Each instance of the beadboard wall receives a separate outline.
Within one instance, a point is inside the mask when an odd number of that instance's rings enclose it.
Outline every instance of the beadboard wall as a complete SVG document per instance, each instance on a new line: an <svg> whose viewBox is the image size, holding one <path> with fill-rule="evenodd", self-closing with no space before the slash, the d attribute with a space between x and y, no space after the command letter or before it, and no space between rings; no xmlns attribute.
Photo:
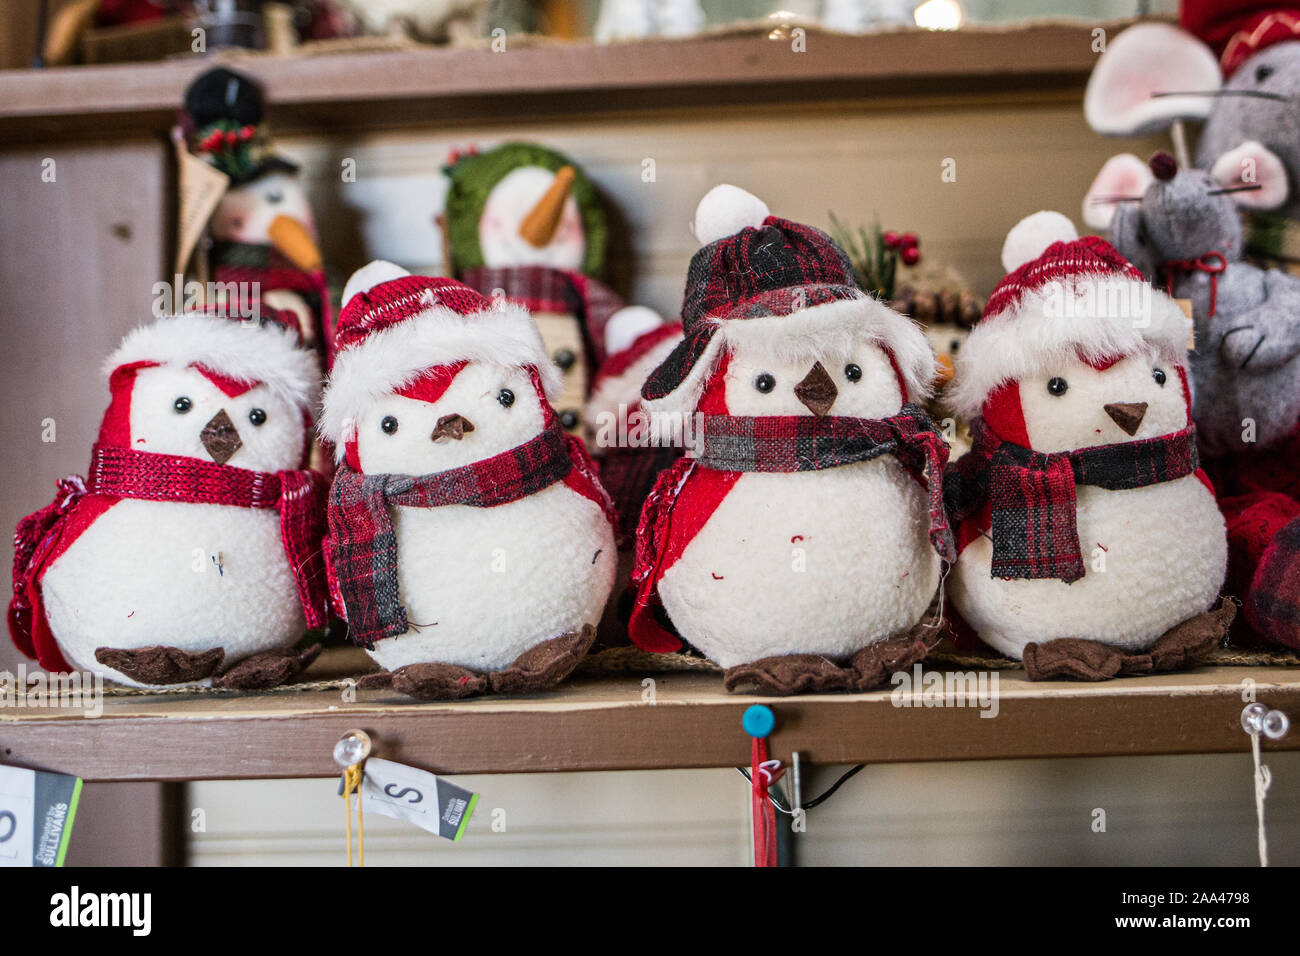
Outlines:
<svg viewBox="0 0 1300 956"><path fill-rule="evenodd" d="M801 865L1255 865L1257 857L1251 761L1243 734L1243 753L1210 757L1118 758L866 767L823 805L809 812L795 852ZM456 844L373 813L365 818L367 865L744 865L749 856L748 786L735 770L465 776L454 781L482 795L462 842ZM335 779L266 783L197 783L188 785L190 861L196 865L339 865L345 862L345 818ZM1269 756L1273 780L1266 812L1273 865L1300 864L1300 753ZM806 796L816 796L845 769L828 767L815 769Z"/></svg>
<svg viewBox="0 0 1300 956"><path fill-rule="evenodd" d="M386 258L417 271L441 272L442 250L434 219L441 206L446 183L438 170L453 148L476 145L486 148L511 139L534 139L567 153L580 163L609 200L622 224L611 251L610 280L635 301L676 316L686 267L696 245L687 227L699 198L718 182L731 182L762 196L777 215L829 228L831 211L846 225L870 224L877 215L884 226L920 234L925 273L943 267L984 295L1001 276L999 254L1006 231L1026 213L1053 207L1079 221L1082 196L1106 157L1127 148L1144 155L1165 145L1160 140L1110 141L1097 136L1085 125L1078 103L1065 97L1021 98L911 102L897 100L618 116L530 125L485 123L424 131L281 139L285 152L302 161L319 219L326 258L343 276L372 257ZM355 182L343 182L344 165L355 170Z"/></svg>

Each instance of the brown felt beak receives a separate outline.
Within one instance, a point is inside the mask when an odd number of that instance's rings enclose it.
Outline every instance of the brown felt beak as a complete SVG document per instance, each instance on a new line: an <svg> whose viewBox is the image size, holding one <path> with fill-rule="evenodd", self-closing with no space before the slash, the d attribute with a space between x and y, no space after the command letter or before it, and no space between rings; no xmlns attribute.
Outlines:
<svg viewBox="0 0 1300 956"><path fill-rule="evenodd" d="M449 438L460 441L465 434L474 431L474 426L470 421L459 414L453 414L440 417L431 435L431 440L436 442L444 438Z"/></svg>
<svg viewBox="0 0 1300 956"><path fill-rule="evenodd" d="M817 417L824 417L830 410L838 394L838 390L833 381L821 363L817 361L812 368L793 390L796 397Z"/></svg>
<svg viewBox="0 0 1300 956"><path fill-rule="evenodd" d="M1148 407L1147 403L1113 403L1102 406L1109 417L1123 430L1130 436L1134 435L1140 426L1143 420Z"/></svg>
<svg viewBox="0 0 1300 956"><path fill-rule="evenodd" d="M205 425L200 434L200 440L210 457L218 464L225 464L243 444L236 427L226 411L222 408Z"/></svg>
<svg viewBox="0 0 1300 956"><path fill-rule="evenodd" d="M286 215L278 215L271 223L268 230L273 246L301 270L309 272L317 272L323 268L323 260L312 234L306 225L298 220Z"/></svg>
<svg viewBox="0 0 1300 956"><path fill-rule="evenodd" d="M548 245L554 236L562 216L565 203L572 189L576 175L574 168L570 166L564 166L556 172L554 181L531 211L524 217L519 228L519 234L534 247L542 248Z"/></svg>

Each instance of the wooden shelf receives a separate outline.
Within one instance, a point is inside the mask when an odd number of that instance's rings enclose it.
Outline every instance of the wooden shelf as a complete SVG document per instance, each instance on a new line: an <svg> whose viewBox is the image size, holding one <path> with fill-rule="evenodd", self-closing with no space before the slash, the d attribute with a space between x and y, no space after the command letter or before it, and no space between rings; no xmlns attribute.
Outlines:
<svg viewBox="0 0 1300 956"><path fill-rule="evenodd" d="M717 673L662 673L653 675L656 704L643 701L643 674L578 679L550 694L518 699L492 698L440 704L416 703L389 692L358 691L355 703L345 703L337 687L253 693L106 696L102 716L90 719L72 711L0 708L0 762L80 775L89 780L166 780L329 776L337 772L330 755L333 745L348 730L361 727L373 737L377 754L440 773L514 772L724 767L748 764L749 744L740 727L741 713L756 700L772 705L779 721L770 745L775 756L786 760L795 749L817 764L1248 751L1240 724L1242 680L1252 678L1260 701L1300 717L1300 669L1284 667L1219 667L1100 683L1027 683L1021 670L999 672L998 716L985 719L976 707L897 707L888 690L855 695L819 695L782 699L727 694ZM328 680L367 669L365 656L351 648L328 651L307 675L311 680ZM1300 749L1300 733L1294 733L1266 749Z"/></svg>
<svg viewBox="0 0 1300 956"><path fill-rule="evenodd" d="M440 48L285 57L239 56L230 64L260 79L266 86L272 122L280 129L359 127L641 108L804 102L811 100L1058 89L1079 93L1095 60L1091 30L1101 26L1113 34L1130 21L1097 22L1041 22L1010 28L971 27L950 33L909 29L857 37L808 31L806 52L793 52L789 40L769 40L764 32L604 45L540 43L514 45L499 53L488 49ZM161 62L0 72L0 130L12 141L86 135L159 133L173 123L186 83L217 60L195 57Z"/></svg>

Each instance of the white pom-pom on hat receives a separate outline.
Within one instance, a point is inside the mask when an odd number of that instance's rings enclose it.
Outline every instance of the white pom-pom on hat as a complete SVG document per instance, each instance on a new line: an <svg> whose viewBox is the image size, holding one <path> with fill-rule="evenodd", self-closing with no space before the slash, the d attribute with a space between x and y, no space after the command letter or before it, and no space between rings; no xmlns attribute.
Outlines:
<svg viewBox="0 0 1300 956"><path fill-rule="evenodd" d="M353 273L347 281L343 292L341 305L345 306L355 295L368 290L384 282L410 275L408 271L390 262L383 260L374 260Z"/></svg>
<svg viewBox="0 0 1300 956"><path fill-rule="evenodd" d="M1054 242L1072 242L1079 238L1078 233L1070 219L1056 211L1039 211L1024 218L1010 230L1005 240L1001 255L1004 271L1011 272L1028 262L1039 257Z"/></svg>
<svg viewBox="0 0 1300 956"><path fill-rule="evenodd" d="M626 349L640 336L659 327L664 323L659 313L645 306L634 305L622 308L613 313L607 321L604 331L605 349L608 356Z"/></svg>
<svg viewBox="0 0 1300 956"><path fill-rule="evenodd" d="M702 246L735 234L746 228L759 228L770 214L769 208L762 200L745 190L730 184L721 184L711 189L699 202L691 226L692 232Z"/></svg>

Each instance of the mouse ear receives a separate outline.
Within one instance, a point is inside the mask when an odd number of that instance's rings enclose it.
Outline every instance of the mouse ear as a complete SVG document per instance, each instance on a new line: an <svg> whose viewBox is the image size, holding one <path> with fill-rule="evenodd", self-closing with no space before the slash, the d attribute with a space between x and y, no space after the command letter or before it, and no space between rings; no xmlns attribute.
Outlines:
<svg viewBox="0 0 1300 956"><path fill-rule="evenodd" d="M1083 219L1089 228L1103 231L1109 228L1119 205L1117 197L1141 197L1153 178L1149 165L1132 153L1122 153L1111 157L1102 167L1089 188L1083 202Z"/></svg>
<svg viewBox="0 0 1300 956"><path fill-rule="evenodd" d="M1176 119L1206 119L1215 101L1212 95L1222 86L1222 73L1212 50L1191 34L1167 23L1141 23L1115 36L1098 60L1088 82L1084 102L1085 119L1094 130L1105 135L1137 135L1167 128ZM1172 92L1187 95L1154 96Z"/></svg>
<svg viewBox="0 0 1300 956"><path fill-rule="evenodd" d="M1278 157L1260 142L1251 140L1222 155L1215 163L1211 171L1212 177L1225 188L1258 185L1259 189L1244 189L1233 194L1235 201L1243 208L1265 210L1276 209L1287 201L1289 190L1286 168Z"/></svg>

